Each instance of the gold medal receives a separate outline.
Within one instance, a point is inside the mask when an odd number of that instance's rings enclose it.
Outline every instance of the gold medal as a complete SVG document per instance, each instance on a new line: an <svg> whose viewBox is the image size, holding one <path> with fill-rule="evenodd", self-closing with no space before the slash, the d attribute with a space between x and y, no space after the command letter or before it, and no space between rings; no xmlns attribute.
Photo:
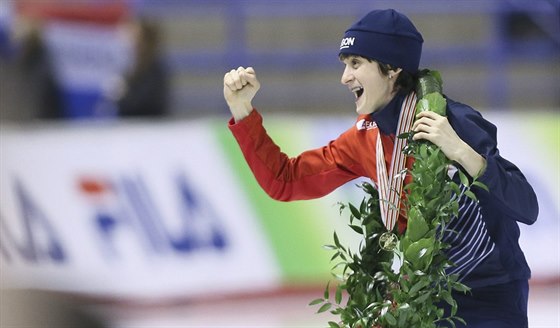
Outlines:
<svg viewBox="0 0 560 328"><path fill-rule="evenodd" d="M398 242L398 238L397 237L394 233L390 232L384 232L379 238L379 244L382 249L386 251L393 251L396 247Z"/></svg>

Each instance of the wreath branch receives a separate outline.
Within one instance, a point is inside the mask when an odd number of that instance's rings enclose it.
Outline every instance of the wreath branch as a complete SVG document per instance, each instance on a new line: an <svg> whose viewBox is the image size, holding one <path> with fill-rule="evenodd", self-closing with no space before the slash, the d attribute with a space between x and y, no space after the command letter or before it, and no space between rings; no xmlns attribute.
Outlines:
<svg viewBox="0 0 560 328"><path fill-rule="evenodd" d="M403 201L408 218L406 231L400 234L394 229L398 239L398 246L392 251L384 250L380 245L380 237L386 230L380 215L378 192L372 184L365 182L357 186L366 194L360 204L339 203L340 214L350 211L349 227L362 238L356 253L343 246L335 231L333 235L334 244L323 246L334 253L331 259L334 264L331 271L337 285L332 296L330 281L326 286L323 297L310 301L309 305L319 305L318 313L329 311L340 318L340 322L328 321L329 328L340 328L436 327L439 322L445 321L454 327L456 321L464 323L463 319L457 316L457 303L451 294L455 291L468 292L469 288L460 282L457 275L447 274L447 269L454 265L444 253L450 246L443 241L444 233L456 233L446 228L451 218L458 216L459 198L463 195L477 200L470 190L472 185L487 188L475 179L471 183L463 172L459 171L462 188L447 175L449 165L453 164L438 147L427 141L412 141L413 132L408 132L398 138L408 138L408 146L402 151L408 156L413 156L415 160L411 169L398 174L412 174L413 181L404 187L405 197ZM442 94L442 79L437 71L423 70L420 75L416 111L431 110L445 116L446 102ZM451 306L451 314L444 313L443 304Z"/></svg>

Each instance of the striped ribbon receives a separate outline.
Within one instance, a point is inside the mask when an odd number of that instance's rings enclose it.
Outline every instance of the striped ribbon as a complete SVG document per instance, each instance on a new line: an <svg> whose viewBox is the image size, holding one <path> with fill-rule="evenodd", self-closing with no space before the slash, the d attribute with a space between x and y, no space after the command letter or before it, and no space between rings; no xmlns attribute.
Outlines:
<svg viewBox="0 0 560 328"><path fill-rule="evenodd" d="M407 144L407 138L396 138L393 149L393 154L389 174L386 168L383 147L381 140L381 134L377 139L376 149L377 163L377 172L380 207L382 219L388 231L392 231L397 221L400 212L401 194L405 175L403 171L405 167L406 157L402 151ZM411 92L405 99L400 112L396 136L411 130L415 114L415 109L417 98L415 92Z"/></svg>

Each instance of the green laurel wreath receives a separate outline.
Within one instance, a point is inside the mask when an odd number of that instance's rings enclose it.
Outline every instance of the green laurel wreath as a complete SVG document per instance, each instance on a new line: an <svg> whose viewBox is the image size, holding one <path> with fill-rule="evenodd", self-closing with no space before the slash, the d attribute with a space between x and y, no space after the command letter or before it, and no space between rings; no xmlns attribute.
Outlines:
<svg viewBox="0 0 560 328"><path fill-rule="evenodd" d="M320 305L318 313L329 311L340 318L340 322L328 321L330 328L341 328L436 327L437 323L446 322L455 328L455 320L464 323L462 318L456 316L457 304L452 295L453 291L468 292L469 288L458 281L458 275L448 275L445 270L453 265L443 251L451 246L442 241L444 231L448 231L447 224L451 218L458 215L458 200L463 194L472 199L477 200L470 187L475 186L488 190L485 186L475 179L470 180L463 172L459 171L460 180L465 189L461 192L459 185L451 180L447 173L451 161L433 144L427 141L413 141L411 132L398 137L409 139L409 145L402 151L407 155L416 158L410 172L414 181L405 186L406 198L404 202L408 218L407 229L404 234L398 234L395 227L393 232L398 235L398 247L392 251L381 249L379 240L380 236L387 231L382 221L379 206L378 191L369 183L365 182L358 186L366 193L359 206L339 203L341 215L346 209L350 211L350 228L362 237L357 252L343 246L335 232L333 236L334 244L323 247L334 252L331 261L336 263L332 269L332 274L338 283L332 296L330 282L326 286L323 297L311 301L308 305ZM420 74L416 111L431 110L445 116L446 102L442 94L442 81L438 71L424 70ZM450 304L451 313L446 316L442 303Z"/></svg>

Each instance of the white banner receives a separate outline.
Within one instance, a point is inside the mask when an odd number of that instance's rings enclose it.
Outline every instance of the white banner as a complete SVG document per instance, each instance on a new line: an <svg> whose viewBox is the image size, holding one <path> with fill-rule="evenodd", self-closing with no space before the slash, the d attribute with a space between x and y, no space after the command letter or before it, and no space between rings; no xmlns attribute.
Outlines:
<svg viewBox="0 0 560 328"><path fill-rule="evenodd" d="M278 284L279 271L263 234L227 163L206 124L182 124L114 126L80 126L21 131L3 127L0 140L2 155L0 173L0 192L2 196L0 242L3 283L119 297L164 297L218 294L274 287Z"/></svg>
<svg viewBox="0 0 560 328"><path fill-rule="evenodd" d="M232 158L227 158L223 143L217 143L216 122L201 120L175 123L82 124L29 127L3 126L0 130L0 262L2 283L114 297L193 297L209 294L243 293L281 286L287 278L261 225L265 218L255 217L255 207L241 185L239 172L233 172ZM520 225L522 247L533 272L534 281L556 280L560 277L559 210L560 191L557 149L551 149L537 133L529 133L527 138L517 138L520 125L527 131L538 132L539 126L528 118L493 114L487 117L498 125L499 147L503 156L520 167L536 191L540 208L539 218L533 226ZM340 118L297 118L298 125L293 135L306 130L314 144L322 145L342 130ZM348 230L346 217L340 217L336 208L326 211L316 203L310 203L308 215L315 212L322 220L309 224L308 231L336 231L342 235ZM335 194L333 202L364 197L353 184L349 184ZM280 123L281 128L294 121L292 117ZM291 247L278 242L274 247ZM292 223L297 230L301 225ZM321 248L320 244L310 246Z"/></svg>
<svg viewBox="0 0 560 328"><path fill-rule="evenodd" d="M117 77L121 77L132 64L134 56L132 39L130 33L126 33L124 24L105 25L85 22L69 22L52 20L46 25L43 33L52 59L57 78L64 88L94 90L100 93L104 86Z"/></svg>
<svg viewBox="0 0 560 328"><path fill-rule="evenodd" d="M131 33L127 29L125 24L102 24L87 22L72 22L52 20L46 24L43 32L45 41L51 60L54 77L60 88L60 95L62 99L64 116L72 118L95 117L113 117L117 115L117 109L114 103L118 93L123 91L123 78L134 62L134 47Z"/></svg>

